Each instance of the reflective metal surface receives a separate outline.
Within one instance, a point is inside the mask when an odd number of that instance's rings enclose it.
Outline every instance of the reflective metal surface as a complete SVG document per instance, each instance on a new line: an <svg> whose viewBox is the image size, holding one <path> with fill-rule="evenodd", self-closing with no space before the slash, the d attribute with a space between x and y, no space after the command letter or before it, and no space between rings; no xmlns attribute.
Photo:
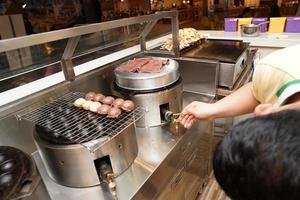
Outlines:
<svg viewBox="0 0 300 200"><path fill-rule="evenodd" d="M169 60L167 64L162 67L160 72L156 73L132 73L122 72L118 70L118 68L115 69L116 83L119 87L131 90L149 90L161 88L165 87L175 82L179 79L178 65L177 61L176 61L172 59L167 59ZM153 57L153 59L158 60L166 60L166 58ZM125 65L128 63L124 63L120 65Z"/></svg>
<svg viewBox="0 0 300 200"><path fill-rule="evenodd" d="M239 76L242 72L245 69L248 58L248 51L246 51L242 53L240 57L236 63L225 63L221 62L220 65L219 77L219 81L218 85L230 88L232 88L234 85Z"/></svg>
<svg viewBox="0 0 300 200"><path fill-rule="evenodd" d="M136 131L139 153L133 164L123 173L114 179L117 185L117 198L123 200L132 199L152 199L149 197L160 197L157 199L182 199L182 193L189 199L193 199L189 197L195 197L208 176L208 170L210 151L209 141L211 136L211 127L206 123L201 123L196 126L190 131L184 134L181 128L177 133L173 133L162 127L142 128L137 128ZM59 200L88 199L113 199L108 190L104 185L86 188L72 188L62 186L54 182L48 177L43 164L37 152L34 155L35 160L41 172L47 188L52 199ZM175 189L173 181L177 179L176 173L184 173L184 182L179 181ZM169 190L169 188L160 186L171 184L173 188L171 196L160 196ZM189 100L201 99L201 95L187 94ZM212 99L205 96L202 100L211 101ZM185 166L184 170L179 170Z"/></svg>
<svg viewBox="0 0 300 200"><path fill-rule="evenodd" d="M216 60L222 62L230 63L234 63L237 62L243 52L250 46L242 41L235 40L237 41L229 40L206 40L198 46L187 51L182 54L182 57L193 58L203 59Z"/></svg>
<svg viewBox="0 0 300 200"><path fill-rule="evenodd" d="M183 90L188 92L205 94L208 95L214 96L216 92L218 81L219 67L219 63L220 62L216 61L201 59L194 59L181 57L177 59L177 60L179 64L179 71L183 81Z"/></svg>
<svg viewBox="0 0 300 200"><path fill-rule="evenodd" d="M135 123L139 127L148 127L159 126L168 122L166 120L162 115L162 110L164 109L172 111L174 113L180 112L182 108L182 84L180 80L175 85L169 88L163 89L161 91L138 94L123 93L122 91L116 89L112 92L117 96L119 96L133 100L135 104L140 106L145 109L145 113L143 117Z"/></svg>
<svg viewBox="0 0 300 200"><path fill-rule="evenodd" d="M260 33L260 27L261 27L260 25L252 24L244 24L239 26L241 26L241 34L242 36L251 37L255 37L259 35Z"/></svg>
<svg viewBox="0 0 300 200"><path fill-rule="evenodd" d="M75 75L74 70L72 70L73 65L72 61L72 57L74 53L80 39L80 36L75 36L77 37L73 37L68 40L67 44L61 59L61 65L63 72L64 70L65 79L68 81L72 81L75 79Z"/></svg>
<svg viewBox="0 0 300 200"><path fill-rule="evenodd" d="M79 144L67 145L56 145L48 142L40 138L37 133L34 133L34 139L35 141L42 159L45 164L49 176L58 183L66 186L75 187L87 187L100 184L101 181L99 177L100 166L97 164L97 160L104 159L105 155L109 157L102 161L107 161L111 165L114 175L117 176L130 166L136 157L138 152L137 143L133 123L130 126L107 142L106 142L93 152L90 152L85 146L93 146L97 143L103 143L102 138L98 139L99 140L89 142L84 146Z"/></svg>
<svg viewBox="0 0 300 200"><path fill-rule="evenodd" d="M240 74L246 66L246 64L248 61L248 53L249 55L248 48L249 44L241 41L208 40L203 43L197 47L191 49L180 55L184 58L201 59L206 59L219 62L219 76L218 85L230 88L232 88L235 82Z"/></svg>
<svg viewBox="0 0 300 200"><path fill-rule="evenodd" d="M151 173L158 167L160 163L167 155L171 149L176 143L176 136L166 130L159 127L160 128L141 129L137 129L136 133L138 141L139 149L145 148L152 151L149 153L144 154L140 151L138 157L130 167L119 176L114 179L117 185L117 195L118 199L122 199L126 200L130 198L139 188L146 180ZM45 170L45 167L41 161L41 160L39 155L37 151L34 155L35 160L43 178L45 180L46 186L49 192L52 199L56 200L65 199L63 200L84 199L113 199L106 187L102 185L81 189L83 188L75 188L65 187L58 184L49 178ZM83 163L78 161L77 163L82 165ZM148 159L144 160L147 155ZM146 146L143 144L147 144Z"/></svg>
<svg viewBox="0 0 300 200"><path fill-rule="evenodd" d="M187 130L184 135L180 135L180 131L178 131L179 135L173 138L174 142L168 141L168 135L160 135L161 130L160 127L152 128L149 130L155 130L155 133L150 131L139 132L138 137L138 142L143 148L139 149L139 158L153 165L157 165L160 162L159 167L155 169L147 180L137 192L132 199L170 199L174 200L191 199L195 199L197 195L201 190L203 185L207 179L210 169L210 160L212 153L212 148L211 144L212 136L212 129L211 124L204 122L193 125L192 129ZM193 93L185 92L183 94L184 106L195 100L207 102L211 102L212 98L208 96ZM160 161L158 155L165 151L170 151L164 160ZM177 144L172 147L173 143Z"/></svg>

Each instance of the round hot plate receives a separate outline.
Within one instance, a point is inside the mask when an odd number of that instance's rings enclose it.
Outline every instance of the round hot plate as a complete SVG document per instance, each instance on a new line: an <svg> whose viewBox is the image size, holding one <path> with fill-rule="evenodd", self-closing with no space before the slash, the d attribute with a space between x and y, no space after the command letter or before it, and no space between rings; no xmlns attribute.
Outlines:
<svg viewBox="0 0 300 200"><path fill-rule="evenodd" d="M116 78L116 83L119 87L130 90L139 90L137 91L146 90L151 90L165 87L175 82L179 79L179 71L178 62L172 59L157 57L145 57L145 58L161 60L168 60L168 63L161 68L160 72L147 73L133 72L125 72L119 71L117 67L114 71ZM119 66L125 66L128 62L124 63Z"/></svg>
<svg viewBox="0 0 300 200"><path fill-rule="evenodd" d="M26 180L26 178L30 177L32 173L32 162L29 156L20 150L13 147L5 146L0 146L0 199L3 200L8 200L12 198L21 188L24 180Z"/></svg>

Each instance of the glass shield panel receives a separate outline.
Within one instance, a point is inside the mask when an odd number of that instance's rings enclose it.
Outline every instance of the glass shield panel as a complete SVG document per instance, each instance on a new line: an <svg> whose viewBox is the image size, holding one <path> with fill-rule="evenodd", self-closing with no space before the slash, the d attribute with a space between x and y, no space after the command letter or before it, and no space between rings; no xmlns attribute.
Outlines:
<svg viewBox="0 0 300 200"><path fill-rule="evenodd" d="M147 37L147 40L149 40L157 38L165 35L173 33L172 32L171 19L167 18L166 19L162 19L158 20L156 24L154 26L149 33Z"/></svg>
<svg viewBox="0 0 300 200"><path fill-rule="evenodd" d="M142 23L138 23L126 26L124 26L86 35L82 35L77 46L75 52L73 56L73 61L74 65L76 65L110 54L136 45L140 45L139 39L141 35L150 23L151 22L146 22ZM166 18L157 21L149 32L146 38L146 42L172 33L171 19Z"/></svg>
<svg viewBox="0 0 300 200"><path fill-rule="evenodd" d="M61 71L60 62L62 56L67 42L67 39L50 42L39 45L36 45L10 51L0 53L0 92L2 92L19 86Z"/></svg>
<svg viewBox="0 0 300 200"><path fill-rule="evenodd" d="M95 33L85 35L81 36L81 37L73 55L74 65L81 63L80 57L84 60L84 62L97 58L110 54L123 49L131 47L135 45L139 44L139 37L144 28L147 23L139 23L137 24L129 25L102 31Z"/></svg>
<svg viewBox="0 0 300 200"><path fill-rule="evenodd" d="M99 58L124 49L140 44L140 35L147 35L146 41L171 33L171 23L169 19L164 20L160 20L155 24L156 17L160 18L165 17L170 17L169 13L163 13L157 16L151 15L140 16L108 22L92 24L76 27L47 34L37 34L27 38L21 38L3 42L4 45L2 49L6 52L0 53L0 92L5 91L61 71L61 60L65 60L72 59L73 66L81 64L94 59ZM152 28L149 32L145 30L149 24L153 24ZM25 41L24 46L20 42ZM43 41L43 44L35 45ZM57 41L53 41L56 37ZM22 48L28 44L29 46ZM97 29L102 31L97 31ZM77 41L77 36L79 40Z"/></svg>

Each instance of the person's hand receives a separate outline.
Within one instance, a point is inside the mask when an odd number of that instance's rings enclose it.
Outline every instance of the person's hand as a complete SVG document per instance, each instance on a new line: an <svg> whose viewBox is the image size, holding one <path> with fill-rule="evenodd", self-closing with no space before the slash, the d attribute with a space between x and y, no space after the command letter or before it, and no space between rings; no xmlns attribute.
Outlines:
<svg viewBox="0 0 300 200"><path fill-rule="evenodd" d="M273 108L272 104L260 104L257 106L256 107L254 111L254 115L257 116L265 115L276 112L276 110L277 109Z"/></svg>
<svg viewBox="0 0 300 200"><path fill-rule="evenodd" d="M214 119L214 109L215 111L213 104L198 102L199 101L194 101L185 107L181 113L181 114L177 120L179 122L186 128L190 128L195 121L200 120L208 120L210 121Z"/></svg>

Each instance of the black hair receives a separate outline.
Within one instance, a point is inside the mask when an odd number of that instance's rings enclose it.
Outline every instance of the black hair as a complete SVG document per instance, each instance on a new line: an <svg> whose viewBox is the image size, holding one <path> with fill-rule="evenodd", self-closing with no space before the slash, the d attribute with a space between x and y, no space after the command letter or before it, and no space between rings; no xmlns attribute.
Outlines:
<svg viewBox="0 0 300 200"><path fill-rule="evenodd" d="M215 178L227 195L234 200L300 200L300 111L289 110L262 116L250 118L234 126L231 130L217 146L214 153L213 164Z"/></svg>

